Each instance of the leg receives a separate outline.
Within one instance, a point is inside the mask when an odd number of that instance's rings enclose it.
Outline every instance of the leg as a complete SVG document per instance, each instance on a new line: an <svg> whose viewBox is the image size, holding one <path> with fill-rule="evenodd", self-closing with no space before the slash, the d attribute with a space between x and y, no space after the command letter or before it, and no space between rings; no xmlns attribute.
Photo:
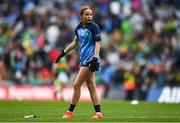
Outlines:
<svg viewBox="0 0 180 123"><path fill-rule="evenodd" d="M93 103L96 114L91 118L93 118L97 119L98 118L103 118L103 114L101 113L100 104L97 93L95 81L95 75L94 71L93 73L88 70L88 75L89 75L86 82L87 86L89 90L91 99Z"/></svg>
<svg viewBox="0 0 180 123"><path fill-rule="evenodd" d="M88 89L89 90L91 99L94 105L99 105L99 101L96 88L95 79L95 73L93 72L88 71L88 75L89 75L86 82Z"/></svg>
<svg viewBox="0 0 180 123"><path fill-rule="evenodd" d="M81 91L81 87L83 83L87 80L88 75L87 71L87 67L81 67L79 72L75 80L74 85L74 90L72 99L71 103L74 105L76 105L80 97Z"/></svg>
<svg viewBox="0 0 180 123"><path fill-rule="evenodd" d="M87 67L81 67L77 76L74 83L74 90L72 100L68 110L64 115L63 118L72 118L73 116L73 111L75 107L79 100L81 92L81 85L84 84L82 83L86 81L88 76L87 71L88 70Z"/></svg>

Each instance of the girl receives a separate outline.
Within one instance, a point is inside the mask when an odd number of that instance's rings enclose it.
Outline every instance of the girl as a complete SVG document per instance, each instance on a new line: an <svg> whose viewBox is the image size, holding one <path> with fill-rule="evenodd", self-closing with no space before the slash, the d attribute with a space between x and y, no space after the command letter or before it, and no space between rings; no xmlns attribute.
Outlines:
<svg viewBox="0 0 180 123"><path fill-rule="evenodd" d="M72 118L74 114L73 112L75 107L79 100L81 91L81 87L84 82L86 82L90 95L96 113L95 114L92 118L102 118L103 114L101 113L100 104L99 100L98 99L96 87L95 82L95 71L98 71L99 69L100 60L99 56L100 46L100 42L101 38L99 26L96 23L92 22L93 15L92 11L89 6L82 6L80 10L80 15L81 21L80 23L75 30L76 35L71 43L60 53L54 57L50 57L53 62L58 63L61 59L63 57L70 51L75 48L79 43L80 45L80 69L75 80L74 85L74 90L72 100L68 110L64 115L63 118Z"/></svg>

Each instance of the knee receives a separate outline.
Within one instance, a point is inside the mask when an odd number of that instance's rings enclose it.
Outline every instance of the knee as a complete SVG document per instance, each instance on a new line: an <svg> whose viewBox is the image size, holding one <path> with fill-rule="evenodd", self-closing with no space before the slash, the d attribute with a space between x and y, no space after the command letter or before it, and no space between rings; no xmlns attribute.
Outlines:
<svg viewBox="0 0 180 123"><path fill-rule="evenodd" d="M82 85L80 85L76 83L77 84L73 84L75 85L73 86L75 90L79 90L81 86Z"/></svg>

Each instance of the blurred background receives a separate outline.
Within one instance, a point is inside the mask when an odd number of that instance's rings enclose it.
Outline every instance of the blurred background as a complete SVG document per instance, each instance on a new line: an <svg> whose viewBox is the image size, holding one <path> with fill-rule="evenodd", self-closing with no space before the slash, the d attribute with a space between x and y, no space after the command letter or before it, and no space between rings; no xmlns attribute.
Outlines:
<svg viewBox="0 0 180 123"><path fill-rule="evenodd" d="M79 62L78 47L74 50L63 59L61 63L57 64L51 64L47 54L54 48L63 49L70 43L74 35L74 30L79 23L79 8L83 5L87 5L91 6L94 14L94 20L100 27L102 36L100 57L101 55L101 68L96 77L96 82L103 99L124 100L134 100L176 102L180 103L180 87L180 21L180 0L84 0L77 1L75 0L0 0L0 100L12 99L31 100L35 99L66 99L72 89L73 82L79 69ZM38 98L37 94L41 94ZM44 95L49 96L43 98ZM57 97L58 93L60 97Z"/></svg>

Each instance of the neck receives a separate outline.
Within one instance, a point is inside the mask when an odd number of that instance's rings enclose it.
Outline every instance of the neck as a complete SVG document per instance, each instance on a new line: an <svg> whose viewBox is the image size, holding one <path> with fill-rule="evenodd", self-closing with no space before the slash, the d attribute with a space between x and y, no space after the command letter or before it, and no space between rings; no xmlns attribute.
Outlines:
<svg viewBox="0 0 180 123"><path fill-rule="evenodd" d="M91 23L92 22L88 23L82 21L82 26L85 27Z"/></svg>
<svg viewBox="0 0 180 123"><path fill-rule="evenodd" d="M85 27L87 24L88 23L82 22L83 27Z"/></svg>

